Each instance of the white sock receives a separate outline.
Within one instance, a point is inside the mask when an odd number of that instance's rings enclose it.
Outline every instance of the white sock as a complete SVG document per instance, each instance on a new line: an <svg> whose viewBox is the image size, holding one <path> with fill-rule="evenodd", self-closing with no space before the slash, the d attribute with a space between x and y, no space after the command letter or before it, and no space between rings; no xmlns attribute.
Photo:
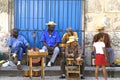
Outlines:
<svg viewBox="0 0 120 80"><path fill-rule="evenodd" d="M65 76L65 74L62 74L62 76Z"/></svg>
<svg viewBox="0 0 120 80"><path fill-rule="evenodd" d="M21 61L19 61L18 60L17 65L21 64Z"/></svg>
<svg viewBox="0 0 120 80"><path fill-rule="evenodd" d="M16 53L15 54L14 52L13 57L16 57Z"/></svg>

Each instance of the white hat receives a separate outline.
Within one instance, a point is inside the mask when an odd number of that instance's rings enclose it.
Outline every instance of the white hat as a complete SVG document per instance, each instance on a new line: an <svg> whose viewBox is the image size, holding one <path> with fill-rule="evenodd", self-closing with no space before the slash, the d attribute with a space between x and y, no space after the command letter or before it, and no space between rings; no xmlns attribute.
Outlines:
<svg viewBox="0 0 120 80"><path fill-rule="evenodd" d="M50 22L46 23L47 27L49 25L57 26L55 25L57 24L52 21L48 21Z"/></svg>
<svg viewBox="0 0 120 80"><path fill-rule="evenodd" d="M75 41L79 41L77 40L79 39L74 36L70 36L68 41L66 42L69 43L74 42Z"/></svg>
<svg viewBox="0 0 120 80"><path fill-rule="evenodd" d="M103 24L97 26L97 30L104 29L105 25L101 25Z"/></svg>

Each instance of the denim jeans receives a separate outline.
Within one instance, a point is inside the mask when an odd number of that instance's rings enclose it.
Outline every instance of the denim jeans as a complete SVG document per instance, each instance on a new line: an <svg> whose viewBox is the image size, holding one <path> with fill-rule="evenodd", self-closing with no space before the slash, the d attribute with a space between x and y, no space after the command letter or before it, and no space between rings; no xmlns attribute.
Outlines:
<svg viewBox="0 0 120 80"><path fill-rule="evenodd" d="M110 64L114 63L114 50L111 48L106 48L106 51L110 57Z"/></svg>

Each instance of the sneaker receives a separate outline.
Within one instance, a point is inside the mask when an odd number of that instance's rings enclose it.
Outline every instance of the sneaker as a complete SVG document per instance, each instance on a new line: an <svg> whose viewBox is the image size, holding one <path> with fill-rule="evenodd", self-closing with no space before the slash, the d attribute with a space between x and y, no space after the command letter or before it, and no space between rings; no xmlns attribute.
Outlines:
<svg viewBox="0 0 120 80"><path fill-rule="evenodd" d="M65 79L66 78L64 74L64 77L62 74L59 78L61 79Z"/></svg>
<svg viewBox="0 0 120 80"><path fill-rule="evenodd" d="M48 62L47 66L50 67L51 67L51 62Z"/></svg>
<svg viewBox="0 0 120 80"><path fill-rule="evenodd" d="M8 61L4 63L3 62L2 67L6 67L9 66L9 61Z"/></svg>
<svg viewBox="0 0 120 80"><path fill-rule="evenodd" d="M9 61L9 66L17 66L11 61Z"/></svg>

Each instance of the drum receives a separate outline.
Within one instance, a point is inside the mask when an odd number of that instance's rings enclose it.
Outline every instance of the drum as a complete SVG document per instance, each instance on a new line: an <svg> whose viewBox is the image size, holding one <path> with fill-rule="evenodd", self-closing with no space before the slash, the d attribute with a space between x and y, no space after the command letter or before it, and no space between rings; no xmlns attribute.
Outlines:
<svg viewBox="0 0 120 80"><path fill-rule="evenodd" d="M67 63L66 61L67 65L82 65L82 59L79 61L77 61L72 58L67 58Z"/></svg>
<svg viewBox="0 0 120 80"><path fill-rule="evenodd" d="M29 77L29 67L24 67L23 71L23 75L26 77ZM34 76L34 72L32 72L32 76Z"/></svg>
<svg viewBox="0 0 120 80"><path fill-rule="evenodd" d="M30 76L29 75L29 70L24 71L26 70L24 70L23 75L26 77Z"/></svg>
<svg viewBox="0 0 120 80"><path fill-rule="evenodd" d="M40 69L33 69L34 77L36 77L40 76Z"/></svg>
<svg viewBox="0 0 120 80"><path fill-rule="evenodd" d="M82 65L82 59L79 61L75 61L75 65Z"/></svg>
<svg viewBox="0 0 120 80"><path fill-rule="evenodd" d="M66 59L67 61L66 60L67 65L73 65L74 61L74 59L72 58L68 58Z"/></svg>

